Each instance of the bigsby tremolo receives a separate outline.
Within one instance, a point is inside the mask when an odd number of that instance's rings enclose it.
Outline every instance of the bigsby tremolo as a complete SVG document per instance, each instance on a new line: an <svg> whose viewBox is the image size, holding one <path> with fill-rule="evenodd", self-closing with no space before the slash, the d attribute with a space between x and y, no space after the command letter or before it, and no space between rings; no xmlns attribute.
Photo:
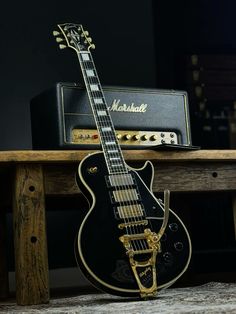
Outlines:
<svg viewBox="0 0 236 314"><path fill-rule="evenodd" d="M139 234L128 234L122 235L119 239L123 244L126 250L126 254L128 255L131 267L133 272L140 291L140 296L144 298L156 295L157 289L157 277L156 262L157 254L161 251L161 247L160 240L165 230L168 221L169 213L169 199L170 193L167 189L164 192L164 215L162 225L158 233L153 232L148 228L144 229L144 232ZM138 240L144 241L148 244L142 249L133 249L132 242Z"/></svg>

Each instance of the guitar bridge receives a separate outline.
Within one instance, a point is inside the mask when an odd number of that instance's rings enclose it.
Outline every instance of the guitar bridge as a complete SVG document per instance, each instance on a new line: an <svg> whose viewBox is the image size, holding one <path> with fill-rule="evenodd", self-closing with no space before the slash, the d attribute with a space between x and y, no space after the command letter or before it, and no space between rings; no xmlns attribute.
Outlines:
<svg viewBox="0 0 236 314"><path fill-rule="evenodd" d="M169 191L165 189L164 194L164 213L163 222L161 227L158 233L153 232L148 228L144 229L144 232L139 234L128 234L122 235L119 239L123 244L126 250L126 254L128 255L130 264L137 283L140 291L140 296L143 298L151 297L155 295L158 289L157 284L156 257L157 258L157 253L161 252L161 247L160 240L165 230L167 224L169 213Z"/></svg>
<svg viewBox="0 0 236 314"><path fill-rule="evenodd" d="M126 254L128 255L131 267L133 272L140 291L140 294L142 298L150 297L155 295L157 291L156 268L156 257L157 253L161 250L160 246L160 242L157 234L153 232L149 229L145 229L144 233L140 234L124 235L119 238L122 243L126 249ZM134 244L139 241L147 244L145 248L137 249L133 249Z"/></svg>

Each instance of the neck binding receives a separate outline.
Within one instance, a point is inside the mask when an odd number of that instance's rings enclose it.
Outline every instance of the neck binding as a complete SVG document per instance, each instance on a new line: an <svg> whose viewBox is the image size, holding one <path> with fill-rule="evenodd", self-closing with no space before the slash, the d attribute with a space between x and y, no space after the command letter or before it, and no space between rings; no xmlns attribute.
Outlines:
<svg viewBox="0 0 236 314"><path fill-rule="evenodd" d="M100 140L104 154L107 165L108 171L110 174L121 173L127 173L127 169L120 146L117 139L113 123L111 118L100 82L97 73L93 60L91 53L88 51L79 51L78 56L88 95L90 103L93 113L98 132L100 137Z"/></svg>

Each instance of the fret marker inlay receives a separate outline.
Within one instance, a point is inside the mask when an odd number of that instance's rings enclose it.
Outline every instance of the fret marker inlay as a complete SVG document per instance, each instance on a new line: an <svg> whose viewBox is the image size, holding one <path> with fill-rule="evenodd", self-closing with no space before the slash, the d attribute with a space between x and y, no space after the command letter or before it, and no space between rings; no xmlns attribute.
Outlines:
<svg viewBox="0 0 236 314"><path fill-rule="evenodd" d="M100 116L106 116L107 114L105 110L99 110L98 112L97 110L97 115Z"/></svg>
<svg viewBox="0 0 236 314"><path fill-rule="evenodd" d="M91 84L90 87L91 91L99 91L99 88L97 84Z"/></svg>
<svg viewBox="0 0 236 314"><path fill-rule="evenodd" d="M89 61L90 60L89 55L88 53L83 53L81 54L82 56L83 61Z"/></svg>
<svg viewBox="0 0 236 314"><path fill-rule="evenodd" d="M94 98L94 103L97 104L103 104L103 102L102 98Z"/></svg>
<svg viewBox="0 0 236 314"><path fill-rule="evenodd" d="M86 69L86 73L88 77L94 77L95 75L94 71L91 69L87 70Z"/></svg>

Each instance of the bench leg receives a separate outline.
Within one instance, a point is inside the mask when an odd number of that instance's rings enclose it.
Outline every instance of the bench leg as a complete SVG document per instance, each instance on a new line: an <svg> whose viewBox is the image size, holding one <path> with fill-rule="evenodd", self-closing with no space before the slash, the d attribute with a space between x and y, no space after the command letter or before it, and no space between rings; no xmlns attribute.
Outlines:
<svg viewBox="0 0 236 314"><path fill-rule="evenodd" d="M5 210L0 208L0 299L4 299L8 297L9 293L9 281L7 264L6 251L6 215Z"/></svg>
<svg viewBox="0 0 236 314"><path fill-rule="evenodd" d="M16 288L16 300L19 305L25 305L47 303L49 302L49 290L48 267L47 245L46 234L45 209L45 200L43 178L42 166L35 164L18 164L16 168L13 193L13 211L15 258Z"/></svg>

